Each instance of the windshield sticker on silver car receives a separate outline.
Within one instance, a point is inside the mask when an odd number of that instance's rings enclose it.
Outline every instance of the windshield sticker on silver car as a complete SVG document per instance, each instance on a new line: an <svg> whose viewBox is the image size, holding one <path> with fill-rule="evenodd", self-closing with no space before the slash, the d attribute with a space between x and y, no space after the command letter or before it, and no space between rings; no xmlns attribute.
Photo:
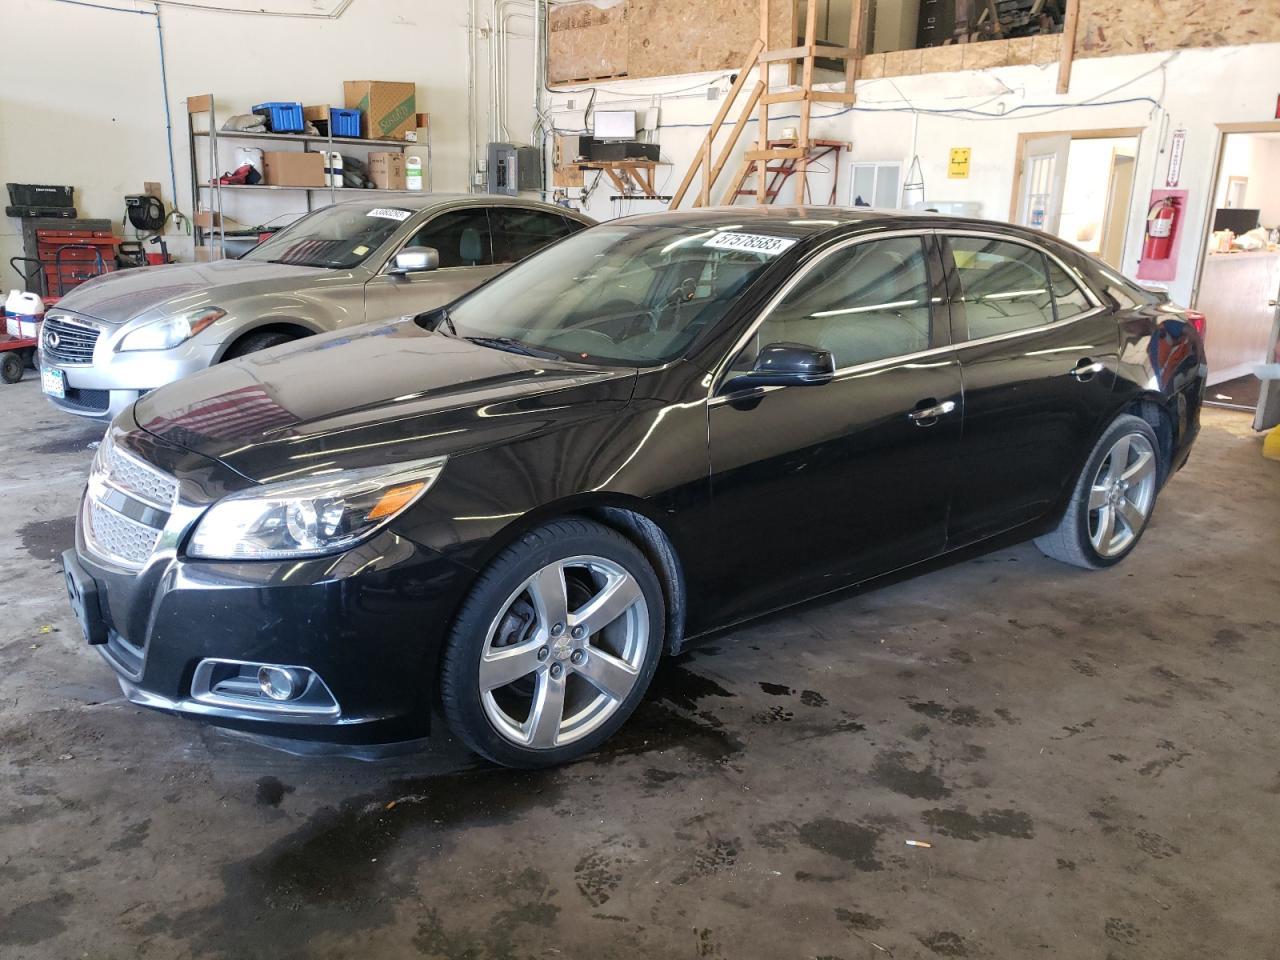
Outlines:
<svg viewBox="0 0 1280 960"><path fill-rule="evenodd" d="M367 216L402 221L408 219L411 215L411 211L392 208L374 208L368 211Z"/></svg>
<svg viewBox="0 0 1280 960"><path fill-rule="evenodd" d="M704 246L709 248L759 253L768 256L778 256L796 243L795 239L731 232L726 232L715 235L705 242Z"/></svg>

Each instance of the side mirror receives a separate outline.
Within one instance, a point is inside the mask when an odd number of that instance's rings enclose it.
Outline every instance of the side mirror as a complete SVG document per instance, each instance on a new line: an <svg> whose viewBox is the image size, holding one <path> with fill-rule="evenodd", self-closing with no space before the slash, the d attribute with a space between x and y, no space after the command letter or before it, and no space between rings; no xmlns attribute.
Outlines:
<svg viewBox="0 0 1280 960"><path fill-rule="evenodd" d="M394 276L434 270L439 267L439 253L434 247L410 246L402 249L394 256L392 266L388 273Z"/></svg>
<svg viewBox="0 0 1280 960"><path fill-rule="evenodd" d="M773 343L764 347L760 352L751 371L733 378L725 383L722 393L767 386L809 386L825 384L833 378L835 370L834 358L829 351L796 343Z"/></svg>

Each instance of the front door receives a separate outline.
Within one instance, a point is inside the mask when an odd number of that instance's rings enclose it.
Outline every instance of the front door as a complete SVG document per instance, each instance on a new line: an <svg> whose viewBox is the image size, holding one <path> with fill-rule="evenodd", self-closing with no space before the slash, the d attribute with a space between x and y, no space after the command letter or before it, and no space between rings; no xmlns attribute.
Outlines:
<svg viewBox="0 0 1280 960"><path fill-rule="evenodd" d="M729 620L752 615L932 556L944 549L948 505L963 416L960 369L949 348L942 276L933 237L927 234L849 241L810 265L768 309L721 379L750 368L763 346L778 342L797 343L831 351L838 371L829 384L719 393L708 407L713 502L720 558L715 596L722 599L714 619Z"/></svg>
<svg viewBox="0 0 1280 960"><path fill-rule="evenodd" d="M974 234L943 237L943 263L954 264L952 302L953 333L964 376L965 424L950 523L950 546L962 546L1044 515L1073 482L1108 411L1118 362L1118 335L1113 312L1097 304L1060 262L1033 244L995 236Z"/></svg>
<svg viewBox="0 0 1280 960"><path fill-rule="evenodd" d="M365 287L365 320L376 321L424 312L448 303L501 272L505 267L495 263L488 207L467 206L440 213L429 219L403 246L430 246L439 252L439 267L435 270L399 275L389 274L394 258Z"/></svg>

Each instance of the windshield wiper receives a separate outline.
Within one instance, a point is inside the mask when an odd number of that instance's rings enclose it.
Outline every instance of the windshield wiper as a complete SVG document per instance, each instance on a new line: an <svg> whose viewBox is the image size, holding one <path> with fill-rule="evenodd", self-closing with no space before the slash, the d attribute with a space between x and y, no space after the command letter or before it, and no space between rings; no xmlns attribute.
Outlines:
<svg viewBox="0 0 1280 960"><path fill-rule="evenodd" d="M454 337L458 337L458 332L454 323L446 308L441 308L441 325L447 326L450 335Z"/></svg>
<svg viewBox="0 0 1280 960"><path fill-rule="evenodd" d="M505 337L470 336L462 338L475 344L518 354L544 359L563 359L561 354L547 350L540 350L513 338Z"/></svg>

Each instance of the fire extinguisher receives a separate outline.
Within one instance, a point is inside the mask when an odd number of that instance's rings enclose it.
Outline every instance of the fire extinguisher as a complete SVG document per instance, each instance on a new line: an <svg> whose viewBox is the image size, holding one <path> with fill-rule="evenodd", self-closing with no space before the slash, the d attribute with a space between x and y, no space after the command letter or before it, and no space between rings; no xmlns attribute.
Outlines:
<svg viewBox="0 0 1280 960"><path fill-rule="evenodd" d="M1143 250L1143 260L1167 260L1171 254L1177 225L1179 197L1166 197L1155 202L1149 209L1146 221L1146 237Z"/></svg>

